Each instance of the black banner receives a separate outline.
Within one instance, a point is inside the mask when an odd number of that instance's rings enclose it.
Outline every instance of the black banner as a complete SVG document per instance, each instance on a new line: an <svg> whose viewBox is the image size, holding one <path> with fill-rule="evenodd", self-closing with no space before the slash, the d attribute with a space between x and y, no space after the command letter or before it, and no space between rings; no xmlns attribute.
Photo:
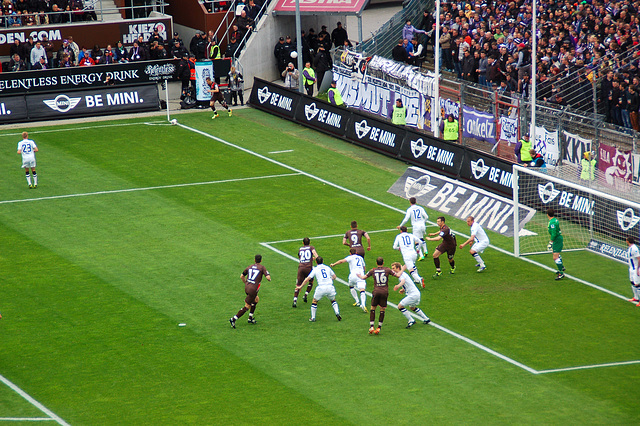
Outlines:
<svg viewBox="0 0 640 426"><path fill-rule="evenodd" d="M250 104L255 107L290 119L294 119L295 114L301 95L301 94L287 89L261 79L255 78L254 83L250 97Z"/></svg>
<svg viewBox="0 0 640 426"><path fill-rule="evenodd" d="M56 119L83 116L91 116L126 112L159 111L159 97L157 84L148 84L124 87L120 86L113 86L90 90L59 92L47 94L35 94L25 96L29 119L41 120L46 119Z"/></svg>
<svg viewBox="0 0 640 426"><path fill-rule="evenodd" d="M140 84L172 78L176 71L176 63L172 60L132 62L120 64L101 65L86 67L58 68L53 69L2 73L0 75L0 95L5 96L11 94L20 94L50 91L65 91L99 86L103 86L107 76L111 78L117 85Z"/></svg>
<svg viewBox="0 0 640 426"><path fill-rule="evenodd" d="M364 145L367 147L386 152L398 156L406 131L403 127L396 126L384 121L371 118L357 113L352 113L352 119L346 128L346 138L356 143Z"/></svg>
<svg viewBox="0 0 640 426"><path fill-rule="evenodd" d="M0 104L0 124L24 121L28 119L26 100L24 96L11 96L9 97L2 97Z"/></svg>
<svg viewBox="0 0 640 426"><path fill-rule="evenodd" d="M465 148L459 145L445 142L445 141L409 130L406 135L400 154L403 159L413 164L427 167L430 169L439 171L451 176L457 176L460 172L465 156Z"/></svg>
<svg viewBox="0 0 640 426"><path fill-rule="evenodd" d="M500 159L487 154L478 152L474 150L466 148L465 158L460 171L460 178L467 181L506 195L512 196L512 163Z"/></svg>
<svg viewBox="0 0 640 426"><path fill-rule="evenodd" d="M348 122L351 115L350 111L345 108L335 106L315 98L304 96L300 98L300 103L296 111L295 119L302 124L311 126L340 137L344 137L346 133Z"/></svg>

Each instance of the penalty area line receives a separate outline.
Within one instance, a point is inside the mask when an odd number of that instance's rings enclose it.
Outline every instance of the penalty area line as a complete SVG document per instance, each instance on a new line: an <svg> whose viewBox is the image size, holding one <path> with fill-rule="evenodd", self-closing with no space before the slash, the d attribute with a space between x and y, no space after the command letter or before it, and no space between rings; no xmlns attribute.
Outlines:
<svg viewBox="0 0 640 426"><path fill-rule="evenodd" d="M22 422L35 421L55 421L55 419L51 418L9 418L4 418L0 417L0 421L18 421Z"/></svg>
<svg viewBox="0 0 640 426"><path fill-rule="evenodd" d="M59 424L66 426L71 426L61 418L54 413L32 397L16 385L4 377L5 376L0 375L0 381L10 388L18 394L35 407L50 417L50 420L55 421Z"/></svg>
<svg viewBox="0 0 640 426"><path fill-rule="evenodd" d="M145 191L161 189L177 188L195 186L237 182L283 177L297 176L300 173L286 173L288 174L269 175L243 178L229 179L214 181L201 182L178 184L158 186L135 188L101 191L86 193L69 194L63 195L35 198L0 201L0 204L10 204L26 202L58 199L82 197L98 195Z"/></svg>
<svg viewBox="0 0 640 426"><path fill-rule="evenodd" d="M538 371L493 350L483 345L444 327L432 321L429 324L438 329L479 349L497 357L513 365L533 374L538 374ZM297 263L300 260L291 255L273 247L268 243L261 243L259 244ZM349 283L340 278L336 278L335 280L347 286ZM387 302L387 305L397 309L397 305L391 302ZM415 313L410 314L419 321L422 321ZM367 291L366 294L371 298L372 294Z"/></svg>
<svg viewBox="0 0 640 426"><path fill-rule="evenodd" d="M340 234L329 235L310 237L311 240L318 239L324 239L340 237L344 237L345 233ZM267 242L263 244L274 244L285 243L299 241L301 240L298 238L296 239L290 239L277 241ZM391 229L388 229L371 231L367 231L368 234L388 232L395 231L399 231L395 228Z"/></svg>
<svg viewBox="0 0 640 426"><path fill-rule="evenodd" d="M406 211L395 207L350 189L304 171L251 150L232 143L220 138L197 129L178 123L178 126L216 141L244 152L248 154L267 161L315 180L376 204L405 215ZM566 277L595 289L609 294L626 301L627 298L621 295L597 285L565 273ZM516 257L513 253L491 244L489 246L499 252L530 263L551 271L555 270L541 263L522 257ZM456 231L456 234L469 238L469 235ZM438 226L433 222L427 221L428 224Z"/></svg>

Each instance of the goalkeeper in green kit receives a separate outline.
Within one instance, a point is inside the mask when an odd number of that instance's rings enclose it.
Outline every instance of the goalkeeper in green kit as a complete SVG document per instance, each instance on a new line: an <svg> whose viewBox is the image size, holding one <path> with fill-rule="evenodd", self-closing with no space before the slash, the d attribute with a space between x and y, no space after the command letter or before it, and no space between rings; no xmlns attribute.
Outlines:
<svg viewBox="0 0 640 426"><path fill-rule="evenodd" d="M553 252L553 258L558 270L555 280L559 280L564 278L564 274L565 268L562 261L561 252L563 248L563 239L562 232L560 228L558 220L555 216L555 212L553 208L549 208L547 211L547 215L549 220L548 227L548 231L550 235L550 240L547 247L548 250Z"/></svg>

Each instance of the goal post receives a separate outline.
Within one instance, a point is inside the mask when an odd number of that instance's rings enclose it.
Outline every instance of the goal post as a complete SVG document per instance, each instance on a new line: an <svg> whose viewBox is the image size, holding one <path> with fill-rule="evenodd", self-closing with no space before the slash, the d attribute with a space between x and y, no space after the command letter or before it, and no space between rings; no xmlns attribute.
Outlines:
<svg viewBox="0 0 640 426"><path fill-rule="evenodd" d="M563 234L564 246L563 251L580 250L588 250L623 262L627 261L626 247L625 239L630 236L638 239L640 232L640 203L623 198L612 189L611 194L589 186L590 181L583 181L586 185L553 176L537 169L513 165L513 174L514 232L514 255L519 256L546 253L549 240L547 210L553 208ZM536 211L529 221L521 220L523 206Z"/></svg>

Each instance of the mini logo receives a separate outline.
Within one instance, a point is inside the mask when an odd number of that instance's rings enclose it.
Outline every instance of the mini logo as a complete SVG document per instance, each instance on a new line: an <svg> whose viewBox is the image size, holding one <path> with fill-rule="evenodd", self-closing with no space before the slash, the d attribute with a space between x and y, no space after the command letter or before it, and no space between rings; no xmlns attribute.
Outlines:
<svg viewBox="0 0 640 426"><path fill-rule="evenodd" d="M622 230L626 231L634 227L640 220L640 216L636 216L634 210L629 207L623 212L617 210L617 217L618 223Z"/></svg>
<svg viewBox="0 0 640 426"><path fill-rule="evenodd" d="M310 121L319 113L320 109L318 109L315 103L316 102L313 103L305 106L304 111L305 109L305 115L308 121Z"/></svg>
<svg viewBox="0 0 640 426"><path fill-rule="evenodd" d="M70 98L64 94L60 94L52 100L42 100L46 105L53 110L63 113L65 113L72 109L76 107L81 100L81 97L74 98Z"/></svg>
<svg viewBox="0 0 640 426"><path fill-rule="evenodd" d="M264 88L258 90L258 99L261 104L263 104L271 97L271 93L269 92L268 87L265 86Z"/></svg>
<svg viewBox="0 0 640 426"><path fill-rule="evenodd" d="M430 184L430 175L424 175L416 179L409 176L406 178L405 185L405 191L407 198L415 197L419 197L426 194L436 188L436 186Z"/></svg>
<svg viewBox="0 0 640 426"><path fill-rule="evenodd" d="M362 120L361 122L357 123L355 123L355 131L358 138L361 139L365 137L369 132L371 128L368 124L366 120Z"/></svg>
<svg viewBox="0 0 640 426"><path fill-rule="evenodd" d="M552 182L548 182L546 185L538 184L538 190L539 196L541 200L544 204L547 204L555 199L560 193L560 191L556 190Z"/></svg>
<svg viewBox="0 0 640 426"><path fill-rule="evenodd" d="M412 153L416 159L422 156L426 150L427 150L428 146L424 144L424 142L422 138L421 138L417 140L411 140L410 143Z"/></svg>
<svg viewBox="0 0 640 426"><path fill-rule="evenodd" d="M485 165L483 159L481 158L476 161L471 161L471 170L474 177L478 180L482 178L488 171L490 167Z"/></svg>

